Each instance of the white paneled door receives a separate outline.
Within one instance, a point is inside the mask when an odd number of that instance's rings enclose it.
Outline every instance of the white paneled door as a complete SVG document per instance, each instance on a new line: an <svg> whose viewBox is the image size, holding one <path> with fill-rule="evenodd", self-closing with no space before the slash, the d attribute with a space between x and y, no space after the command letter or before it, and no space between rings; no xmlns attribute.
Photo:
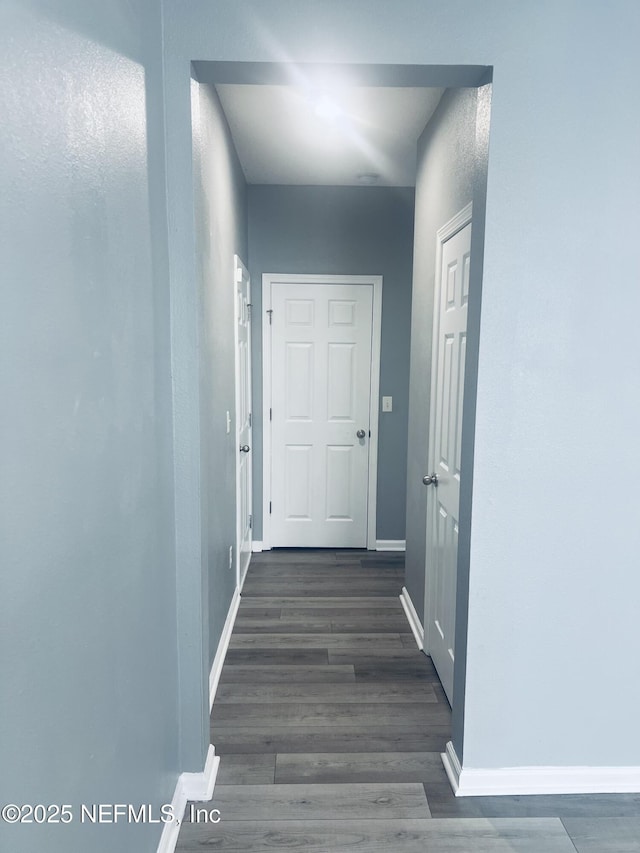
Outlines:
<svg viewBox="0 0 640 853"><path fill-rule="evenodd" d="M434 317L434 337L431 388L431 423L429 447L429 474L423 479L427 488L427 520L426 577L427 651L431 656L449 700L453 702L453 677L459 506L461 462L461 440L469 278L471 222L465 225L442 243L439 283L436 294Z"/></svg>
<svg viewBox="0 0 640 853"><path fill-rule="evenodd" d="M235 255L235 292L236 396L236 498L237 504L236 519L237 584L241 588L249 565L252 549L252 443L251 384L251 310L250 281L248 272L241 260Z"/></svg>
<svg viewBox="0 0 640 853"><path fill-rule="evenodd" d="M270 546L321 547L367 547L372 378L372 354L374 299L374 284L272 282L270 295L271 315L271 380L270 397L271 455L269 523Z"/></svg>

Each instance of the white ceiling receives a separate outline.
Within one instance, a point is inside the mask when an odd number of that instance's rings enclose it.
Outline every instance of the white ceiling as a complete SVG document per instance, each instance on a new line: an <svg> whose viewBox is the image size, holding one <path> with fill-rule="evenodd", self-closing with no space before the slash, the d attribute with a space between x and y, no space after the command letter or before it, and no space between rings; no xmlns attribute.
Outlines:
<svg viewBox="0 0 640 853"><path fill-rule="evenodd" d="M369 182L381 186L415 186L416 143L445 90L438 88L416 88L353 86L310 94L297 86L230 84L217 83L216 88L228 121L247 182L251 184L358 185ZM315 113L319 97L330 104L328 111L338 112L336 116L327 118ZM363 181L358 175L379 175L375 181Z"/></svg>

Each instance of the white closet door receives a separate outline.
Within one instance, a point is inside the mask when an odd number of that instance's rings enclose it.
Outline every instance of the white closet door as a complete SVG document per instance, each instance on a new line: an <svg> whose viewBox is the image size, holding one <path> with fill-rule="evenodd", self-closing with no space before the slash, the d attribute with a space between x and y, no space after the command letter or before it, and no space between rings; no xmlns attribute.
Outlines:
<svg viewBox="0 0 640 853"><path fill-rule="evenodd" d="M442 265L434 318L434 355L432 373L430 456L430 473L437 475L437 483L430 483L427 500L427 586L427 599L425 611L428 615L428 649L450 702L453 698L453 680L458 534L460 483L462 414L465 363L471 227L471 222L442 244Z"/></svg>
<svg viewBox="0 0 640 853"><path fill-rule="evenodd" d="M272 317L272 422L271 545L276 546L317 547L367 547L367 510L369 475L369 453L373 296L373 285L273 283L271 295Z"/></svg>

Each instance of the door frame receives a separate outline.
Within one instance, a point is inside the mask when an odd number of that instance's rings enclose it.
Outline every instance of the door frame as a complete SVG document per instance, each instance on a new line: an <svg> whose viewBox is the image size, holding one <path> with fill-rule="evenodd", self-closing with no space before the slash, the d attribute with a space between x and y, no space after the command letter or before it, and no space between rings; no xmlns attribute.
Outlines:
<svg viewBox="0 0 640 853"><path fill-rule="evenodd" d="M436 418L435 405L435 390L437 382L440 317L441 284L444 247L445 243L472 222L473 205L472 201L436 231L436 260L434 290L431 373L431 382L428 447L428 472L435 470L433 441L435 437ZM425 555L425 588L424 609L425 633L425 652L429 655L432 645L433 630L430 607L433 594L433 573L428 570L429 544L427 540ZM429 520L428 515L429 493L426 500L427 509L426 520L426 536L429 536ZM458 570L458 554L456 554L456 589ZM458 615L456 602L456 625ZM463 412L464 410L464 389L463 391ZM453 663L455 669L455 651ZM465 376L467 371L465 361ZM461 479L463 473L461 468Z"/></svg>
<svg viewBox="0 0 640 853"><path fill-rule="evenodd" d="M372 342L369 421L371 434L368 446L368 459L369 481L368 485L366 546L368 550L376 550L377 469L378 465L378 429L380 402L380 373L383 277L378 275L279 274L270 273L262 275L262 359L263 405L262 421L263 431L263 535L262 550L271 550L270 510L271 462L271 447L272 435L270 415L272 366L271 361L271 288L273 284L327 285L332 284L367 285L373 286Z"/></svg>
<svg viewBox="0 0 640 853"><path fill-rule="evenodd" d="M249 327L247 359L247 374L249 407L252 411L251 322L251 281L247 267L239 256L235 253L234 258L233 292L234 306L234 363L235 385L235 406L233 427L234 445L236 456L235 474L236 490L236 524L235 549L236 587L241 591L248 569L248 565L243 576L241 572L241 553L240 544L242 533L242 522L240 516L242 505L240 498L241 481L240 470L240 457L238 445L240 418L240 393L241 389L240 376L239 342L238 325L240 313L240 308L238 300L238 285L246 275L248 286L248 323ZM250 467L249 482L247 502L251 517L253 514L253 479L252 475L253 467L253 456L246 460ZM250 425L249 429L250 445L254 445L251 422L253 418L250 414ZM252 549L248 552L251 556Z"/></svg>

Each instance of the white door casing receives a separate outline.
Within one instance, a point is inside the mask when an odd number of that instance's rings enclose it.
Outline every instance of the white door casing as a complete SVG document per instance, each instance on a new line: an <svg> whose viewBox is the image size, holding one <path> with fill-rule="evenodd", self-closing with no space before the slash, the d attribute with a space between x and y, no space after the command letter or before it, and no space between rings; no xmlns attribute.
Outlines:
<svg viewBox="0 0 640 853"><path fill-rule="evenodd" d="M265 275L263 279L263 303L265 322L263 330L264 432L264 491L265 499L263 547L375 547L375 524L381 301L382 277L351 276Z"/></svg>
<svg viewBox="0 0 640 853"><path fill-rule="evenodd" d="M252 544L252 442L251 385L251 305L249 273L237 254L234 259L235 305L235 412L236 486L236 546L237 586L241 590L251 558Z"/></svg>
<svg viewBox="0 0 640 853"><path fill-rule="evenodd" d="M429 475L437 475L437 483L427 484L427 526L425 602L427 650L431 656L449 700L453 704L453 686L459 506L461 465L461 442L469 280L471 223L472 209L470 204L438 231L437 248L436 290L434 304L429 449Z"/></svg>

